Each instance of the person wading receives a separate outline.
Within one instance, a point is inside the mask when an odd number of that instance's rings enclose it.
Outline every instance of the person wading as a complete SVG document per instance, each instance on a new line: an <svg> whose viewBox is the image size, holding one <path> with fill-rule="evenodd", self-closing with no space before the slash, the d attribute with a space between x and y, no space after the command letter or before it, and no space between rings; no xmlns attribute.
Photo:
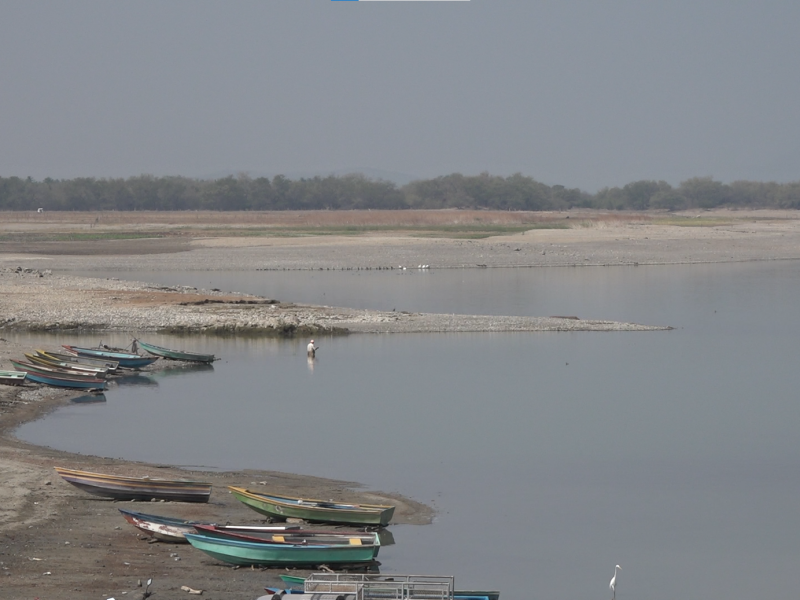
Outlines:
<svg viewBox="0 0 800 600"><path fill-rule="evenodd" d="M312 339L309 343L307 347L307 356L311 358L315 357L316 350L319 348L314 345L314 340Z"/></svg>

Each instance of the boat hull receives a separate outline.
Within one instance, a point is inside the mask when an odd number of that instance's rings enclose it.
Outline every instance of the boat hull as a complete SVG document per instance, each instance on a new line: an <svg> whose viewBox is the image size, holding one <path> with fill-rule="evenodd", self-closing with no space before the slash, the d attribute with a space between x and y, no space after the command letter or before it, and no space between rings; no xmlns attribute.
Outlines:
<svg viewBox="0 0 800 600"><path fill-rule="evenodd" d="M236 498L252 509L267 516L281 520L289 518L296 518L319 523L333 523L351 525L364 525L381 527L389 524L394 512L395 506L371 505L351 505L327 503L316 500L306 500L261 494L242 488L229 486L229 489Z"/></svg>
<svg viewBox="0 0 800 600"><path fill-rule="evenodd" d="M55 387L75 389L98 390L104 390L108 387L104 380L90 379L86 380L58 377L32 371L24 370L27 375L27 380Z"/></svg>
<svg viewBox="0 0 800 600"><path fill-rule="evenodd" d="M66 370L81 373L85 375L94 375L98 378L105 378L109 373L108 368L97 366L81 365L83 364L65 361L61 361L48 357L36 354L25 353L25 356L29 363L34 365L52 369Z"/></svg>
<svg viewBox="0 0 800 600"><path fill-rule="evenodd" d="M60 377L79 380L105 380L104 374L92 373L53 366L49 366L32 363L25 363L12 360L10 361L15 368L20 371L40 373L46 375L51 375L55 377Z"/></svg>
<svg viewBox="0 0 800 600"><path fill-rule="evenodd" d="M173 543L188 543L185 537L185 533L195 533L194 522L189 521L139 513L122 509L118 509L126 521L141 531L150 535L158 540Z"/></svg>
<svg viewBox="0 0 800 600"><path fill-rule="evenodd" d="M380 540L376 532L344 532L301 530L291 530L271 531L267 528L245 527L232 527L221 525L213 525L196 524L195 528L199 534L212 538L235 539L257 543L302 544L329 545L350 545L381 546Z"/></svg>
<svg viewBox="0 0 800 600"><path fill-rule="evenodd" d="M9 385L20 385L25 381L27 377L27 373L18 371L0 371L0 384Z"/></svg>
<svg viewBox="0 0 800 600"><path fill-rule="evenodd" d="M368 563L374 560L380 547L343 545L337 546L315 545L300 545L257 543L236 540L217 538L196 534L187 534L186 537L191 545L220 561L241 566L303 566Z"/></svg>
<svg viewBox="0 0 800 600"><path fill-rule="evenodd" d="M64 480L76 487L90 494L120 500L130 500L149 501L154 499L181 502L189 502L204 503L209 501L211 490L211 484L204 482L126 477L73 470L56 467L54 468Z"/></svg>
<svg viewBox="0 0 800 600"><path fill-rule="evenodd" d="M144 350L152 355L172 360L176 360L201 363L213 363L217 358L212 354L205 354L175 350L165 348L137 340L138 345Z"/></svg>
<svg viewBox="0 0 800 600"><path fill-rule="evenodd" d="M84 357L78 357L77 355L69 353L50 352L41 350L36 350L36 354L45 359L53 361L60 361L73 363L84 366L90 366L96 368L104 368L111 372L115 371L118 366L118 362L113 360Z"/></svg>
<svg viewBox="0 0 800 600"><path fill-rule="evenodd" d="M102 358L117 361L120 367L138 369L149 365L158 360L158 357L144 357L131 353L108 351L63 345L64 348L78 356L84 356L92 358Z"/></svg>

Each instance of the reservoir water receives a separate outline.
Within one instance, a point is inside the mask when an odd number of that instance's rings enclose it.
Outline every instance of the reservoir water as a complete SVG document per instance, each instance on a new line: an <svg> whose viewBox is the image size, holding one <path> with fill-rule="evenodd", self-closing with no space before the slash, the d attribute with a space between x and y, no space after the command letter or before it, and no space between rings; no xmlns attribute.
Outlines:
<svg viewBox="0 0 800 600"><path fill-rule="evenodd" d="M620 563L618 598L746 599L790 597L800 589L799 544L800 453L797 350L800 340L800 262L612 268L509 269L385 272L129 272L130 279L255 293L285 301L370 308L471 314L568 315L674 326L664 332L362 335L317 339L320 350L314 363L306 361L304 340L141 337L156 344L215 353L223 358L209 370L173 369L131 380L106 392L106 402L73 404L17 430L21 439L66 450L145 461L219 469L269 469L358 481L371 488L398 492L434 506L438 513L432 526L393 526L396 545L381 549L382 572L453 574L459 587L499 588L505 600L611 598L607 583ZM98 343L98 337L17 336L29 344ZM130 336L103 336L105 343L128 345Z"/></svg>

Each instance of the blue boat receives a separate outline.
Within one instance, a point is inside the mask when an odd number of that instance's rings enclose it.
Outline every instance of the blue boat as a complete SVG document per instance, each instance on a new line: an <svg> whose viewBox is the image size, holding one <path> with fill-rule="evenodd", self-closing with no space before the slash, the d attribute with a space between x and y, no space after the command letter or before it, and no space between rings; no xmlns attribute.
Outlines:
<svg viewBox="0 0 800 600"><path fill-rule="evenodd" d="M78 356L97 358L110 359L118 362L120 367L127 368L138 369L149 365L155 362L160 357L146 357L133 353L98 349L84 348L67 345L62 345L67 351Z"/></svg>
<svg viewBox="0 0 800 600"><path fill-rule="evenodd" d="M107 389L107 385L106 381L98 379L74 379L49 375L41 373L29 371L24 371L27 375L27 380L51 386L76 389L97 390L103 390Z"/></svg>

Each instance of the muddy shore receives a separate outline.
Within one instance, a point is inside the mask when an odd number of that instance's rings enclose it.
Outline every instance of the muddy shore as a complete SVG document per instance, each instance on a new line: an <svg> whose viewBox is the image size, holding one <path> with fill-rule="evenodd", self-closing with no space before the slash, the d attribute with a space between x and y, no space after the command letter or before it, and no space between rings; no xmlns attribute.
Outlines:
<svg viewBox="0 0 800 600"><path fill-rule="evenodd" d="M665 328L670 324L637 324L550 317L530 318L390 313L298 305L286 299L252 297L233 290L203 290L73 276L72 271L191 270L256 269L395 269L429 263L432 269L553 267L626 268L638 265L800 260L800 217L792 212L721 212L720 224L692 227L626 221L589 224L572 229L539 230L478 240L412 238L402 235L308 238L199 237L179 240L133 241L0 243L0 339L6 331L192 331L282 335L459 331L629 330L642 332ZM153 577L152 598L187 598L181 586L204 590L202 598L258 598L264 585L278 584L279 569L232 569L185 545L152 543L120 518L117 508L138 506L94 498L64 483L52 469L54 465L120 474L205 479L215 484L210 504L163 503L151 511L178 517L255 523L257 515L227 494L226 485L268 488L290 495L397 504L395 522L424 525L434 516L430 508L402 496L361 489L356 482L341 482L273 472L192 472L161 465L140 464L102 457L77 455L25 444L12 436L17 426L67 403L74 393L29 385L18 388L0 385L0 575L0 598L117 598L142 598L139 582ZM11 368L8 360L30 350L11 341L0 340L0 369ZM14 226L3 222L0 232Z"/></svg>

